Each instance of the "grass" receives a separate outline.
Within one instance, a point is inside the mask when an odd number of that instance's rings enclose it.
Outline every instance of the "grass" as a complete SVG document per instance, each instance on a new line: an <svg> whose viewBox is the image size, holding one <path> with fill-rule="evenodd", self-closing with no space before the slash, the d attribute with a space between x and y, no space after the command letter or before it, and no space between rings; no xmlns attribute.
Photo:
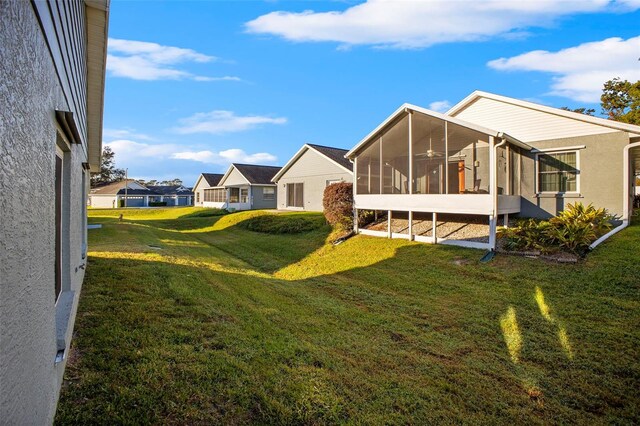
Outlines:
<svg viewBox="0 0 640 426"><path fill-rule="evenodd" d="M57 414L56 423L318 424L337 423L391 424L472 423L510 424L587 423L635 423L640 417L640 328L640 227L638 223L613 237L577 265L554 265L531 259L499 256L486 265L478 263L481 251L361 236L356 236L337 246L325 244L331 233L326 225L301 234L274 235L249 231L242 224L267 212L245 212L216 217L197 217L198 208L127 210L122 223L117 220L119 212L90 210L90 223L102 223L104 228L90 231L89 263L76 323L76 335ZM322 221L318 214L296 213L278 217Z"/></svg>

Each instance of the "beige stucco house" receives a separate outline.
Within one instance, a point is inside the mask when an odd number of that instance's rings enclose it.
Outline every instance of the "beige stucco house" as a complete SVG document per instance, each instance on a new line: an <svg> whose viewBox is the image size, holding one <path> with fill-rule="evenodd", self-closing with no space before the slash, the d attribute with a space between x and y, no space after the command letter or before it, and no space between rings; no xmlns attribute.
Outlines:
<svg viewBox="0 0 640 426"><path fill-rule="evenodd" d="M200 175L193 188L195 196L195 206L222 208L230 210L276 209L276 185L271 181L274 175L279 171L281 167L233 163L223 175L204 173Z"/></svg>
<svg viewBox="0 0 640 426"><path fill-rule="evenodd" d="M558 109L484 92L475 92L443 114L408 104L402 106L345 155L355 162L354 174L356 181L354 188L355 208L384 212L388 222L387 229L359 230L364 233L435 243L456 244L470 247L495 249L497 222L507 223L508 215L544 218L557 214L569 203L580 202L606 208L621 219L624 227L628 222L633 191L633 178L640 168L640 127ZM479 222L487 225L487 238L464 238L464 227L476 229ZM416 231L416 221L431 223L428 232ZM393 217L400 217L407 224L400 230L394 230ZM459 229L447 228L441 220L455 222ZM447 230L446 234L437 234L440 227Z"/></svg>
<svg viewBox="0 0 640 426"><path fill-rule="evenodd" d="M278 209L289 210L323 211L323 198L325 187L337 182L353 182L352 162L344 157L348 150L312 144L304 144L300 149L275 176L272 180L277 186Z"/></svg>
<svg viewBox="0 0 640 426"><path fill-rule="evenodd" d="M87 238L86 205L90 173L100 169L102 120L109 2L105 0L41 1L3 1L0 6L0 161L1 212L0 231L0 424L52 424L73 331L75 315L87 262Z"/></svg>

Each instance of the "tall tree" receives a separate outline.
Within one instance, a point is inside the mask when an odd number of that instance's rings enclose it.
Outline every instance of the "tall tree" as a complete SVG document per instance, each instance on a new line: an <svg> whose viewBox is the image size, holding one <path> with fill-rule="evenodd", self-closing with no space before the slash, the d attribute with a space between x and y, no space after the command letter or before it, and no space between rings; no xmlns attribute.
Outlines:
<svg viewBox="0 0 640 426"><path fill-rule="evenodd" d="M601 97L601 102L603 113L607 115L609 119L627 123L640 125L640 80L634 83L619 78L615 78L604 83L603 93Z"/></svg>
<svg viewBox="0 0 640 426"><path fill-rule="evenodd" d="M100 172L96 173L91 176L91 186L103 185L121 180L125 177L125 170L116 168L115 165L115 153L109 146L105 146L103 149Z"/></svg>

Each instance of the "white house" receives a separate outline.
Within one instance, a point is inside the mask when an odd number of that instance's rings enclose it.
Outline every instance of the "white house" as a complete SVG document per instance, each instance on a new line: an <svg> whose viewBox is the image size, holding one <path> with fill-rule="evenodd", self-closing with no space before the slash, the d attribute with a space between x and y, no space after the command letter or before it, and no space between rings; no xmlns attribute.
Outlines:
<svg viewBox="0 0 640 426"><path fill-rule="evenodd" d="M388 222L383 228L360 230L369 234L435 243L455 244L494 250L496 242L496 228L499 218L506 223L509 214L543 218L553 216L572 202L592 203L598 207L604 207L621 218L624 227L630 219L633 175L640 169L640 127L553 108L484 92L474 92L444 115L410 104L404 104L346 154L355 162L354 172L356 179L354 190L355 208L382 212ZM483 223L486 230L483 236L476 233Z"/></svg>
<svg viewBox="0 0 640 426"><path fill-rule="evenodd" d="M337 182L353 182L352 162L344 157L348 150L312 144L304 144L279 172L271 179L277 186L277 209L316 211L323 212L323 195L326 187Z"/></svg>
<svg viewBox="0 0 640 426"><path fill-rule="evenodd" d="M276 198L276 185L271 181L274 175L279 171L280 167L234 163L230 165L226 173L218 180L219 175L202 173L194 186L194 191L196 198L196 205L234 210L269 209L275 209L277 205Z"/></svg>

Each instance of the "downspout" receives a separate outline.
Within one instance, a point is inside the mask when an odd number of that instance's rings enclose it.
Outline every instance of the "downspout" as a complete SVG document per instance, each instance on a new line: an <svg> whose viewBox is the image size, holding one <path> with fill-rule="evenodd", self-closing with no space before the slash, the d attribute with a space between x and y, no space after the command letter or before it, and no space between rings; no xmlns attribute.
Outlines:
<svg viewBox="0 0 640 426"><path fill-rule="evenodd" d="M630 196L629 192L631 175L630 177L630 150L633 148L640 147L640 141L626 145L623 151L623 197L623 209L622 224L612 230L595 241L589 246L589 250L592 250L613 235L624 229L629 225L630 221L629 215L630 211Z"/></svg>
<svg viewBox="0 0 640 426"><path fill-rule="evenodd" d="M506 144L507 141L500 132L497 137L501 138L501 142L493 145L493 158L490 166L493 171L493 180L491 189L492 197L492 214L490 222L490 234L491 250L495 252L496 244L496 233L498 210L498 193L497 189L498 185L498 174L497 165L498 159L497 155L498 149Z"/></svg>

